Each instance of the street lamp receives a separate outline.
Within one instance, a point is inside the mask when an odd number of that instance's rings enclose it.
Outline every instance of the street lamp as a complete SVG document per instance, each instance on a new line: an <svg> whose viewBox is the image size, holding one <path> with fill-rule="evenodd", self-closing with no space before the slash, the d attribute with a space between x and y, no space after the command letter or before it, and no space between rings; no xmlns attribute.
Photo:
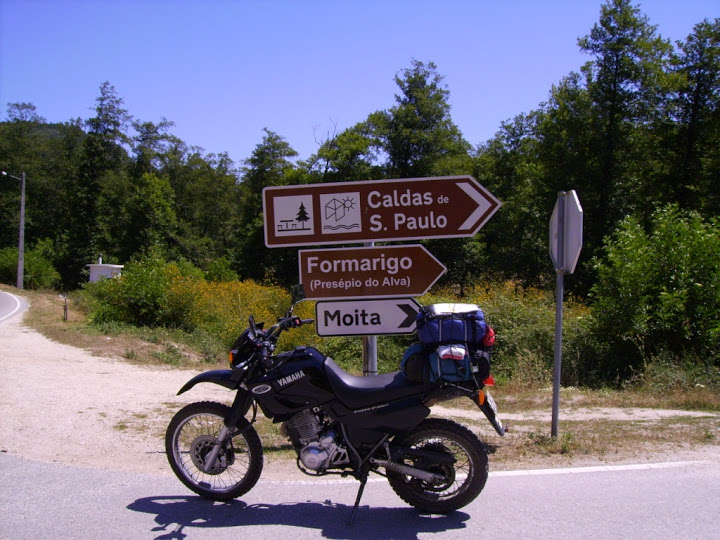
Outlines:
<svg viewBox="0 0 720 540"><path fill-rule="evenodd" d="M24 236L25 214L25 174L23 171L20 177L11 175L4 171L1 171L2 176L8 176L21 182L21 195L20 218L19 238L18 249L17 286L18 289L23 289L24 275Z"/></svg>

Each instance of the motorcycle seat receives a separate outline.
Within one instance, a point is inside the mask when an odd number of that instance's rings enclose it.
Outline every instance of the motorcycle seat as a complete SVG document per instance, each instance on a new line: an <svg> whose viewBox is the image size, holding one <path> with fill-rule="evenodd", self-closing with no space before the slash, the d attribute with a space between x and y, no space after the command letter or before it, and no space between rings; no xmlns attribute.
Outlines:
<svg viewBox="0 0 720 540"><path fill-rule="evenodd" d="M351 409L360 409L424 393L425 389L424 383L412 382L400 371L372 376L357 376L349 374L340 367L331 359L327 358L324 364L327 377L338 399Z"/></svg>

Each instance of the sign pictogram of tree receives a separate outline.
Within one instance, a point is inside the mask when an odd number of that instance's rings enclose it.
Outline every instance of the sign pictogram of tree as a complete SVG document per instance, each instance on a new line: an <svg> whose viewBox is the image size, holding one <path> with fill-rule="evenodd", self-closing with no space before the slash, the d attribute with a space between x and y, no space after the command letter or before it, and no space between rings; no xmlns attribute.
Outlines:
<svg viewBox="0 0 720 540"><path fill-rule="evenodd" d="M310 220L310 218L305 208L303 203L301 203L298 213L296 217L296 221L301 222L306 222Z"/></svg>

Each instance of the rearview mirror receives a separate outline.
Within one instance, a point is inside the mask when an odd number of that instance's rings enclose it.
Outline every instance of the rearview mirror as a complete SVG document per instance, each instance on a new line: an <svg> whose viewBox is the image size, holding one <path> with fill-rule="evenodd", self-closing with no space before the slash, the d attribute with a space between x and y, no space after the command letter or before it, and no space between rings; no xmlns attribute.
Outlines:
<svg viewBox="0 0 720 540"><path fill-rule="evenodd" d="M297 284L292 287L291 291L291 295L292 303L294 304L301 301L305 299L305 295L304 286L301 284Z"/></svg>
<svg viewBox="0 0 720 540"><path fill-rule="evenodd" d="M250 337L252 339L256 339L258 336L258 329L254 318L252 314L249 316L248 325Z"/></svg>

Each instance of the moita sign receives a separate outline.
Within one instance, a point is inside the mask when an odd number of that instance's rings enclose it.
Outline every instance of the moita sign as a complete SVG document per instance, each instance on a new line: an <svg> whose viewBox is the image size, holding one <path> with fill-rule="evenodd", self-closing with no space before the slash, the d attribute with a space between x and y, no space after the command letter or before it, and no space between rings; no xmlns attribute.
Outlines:
<svg viewBox="0 0 720 540"><path fill-rule="evenodd" d="M421 306L413 298L390 298L388 299L360 299L341 301L320 301L316 303L316 328L318 336L380 335L393 334L408 334L414 332L416 328L416 319Z"/></svg>

